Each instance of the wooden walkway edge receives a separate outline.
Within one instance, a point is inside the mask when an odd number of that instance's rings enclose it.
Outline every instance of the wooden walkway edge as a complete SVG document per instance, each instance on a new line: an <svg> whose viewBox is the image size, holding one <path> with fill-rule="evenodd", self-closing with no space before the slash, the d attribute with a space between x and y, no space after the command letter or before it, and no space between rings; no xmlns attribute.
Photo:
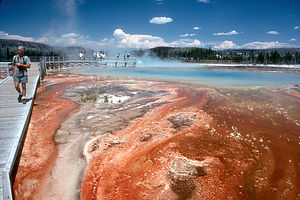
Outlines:
<svg viewBox="0 0 300 200"><path fill-rule="evenodd" d="M28 126L35 97L36 92L40 79L39 67L39 63L32 63L31 67L28 71L29 76L29 80L27 84L27 92L26 97L31 99L25 104L19 103L17 100L18 94L15 90L12 77L8 77L0 86L0 200L13 200L12 185L12 181L14 178L12 173L19 155L20 155L27 128Z"/></svg>

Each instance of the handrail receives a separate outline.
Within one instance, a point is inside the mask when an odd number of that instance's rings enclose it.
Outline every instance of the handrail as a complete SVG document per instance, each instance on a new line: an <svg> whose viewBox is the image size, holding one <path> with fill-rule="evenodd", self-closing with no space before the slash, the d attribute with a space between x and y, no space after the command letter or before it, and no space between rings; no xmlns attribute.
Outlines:
<svg viewBox="0 0 300 200"><path fill-rule="evenodd" d="M12 63L10 62L0 62L0 79L1 80L0 82L2 83L3 80L4 81L6 78L7 80L7 77L11 76L12 71L12 67L10 67Z"/></svg>
<svg viewBox="0 0 300 200"><path fill-rule="evenodd" d="M136 58L134 57L122 59L115 57L98 58L92 57L86 57L81 59L77 56L73 56L72 58L71 56L65 57L53 56L49 57L50 56L46 57L32 58L36 61L39 60L40 70L40 77L42 77L47 74L48 71L51 75L51 73L56 71L72 69L72 70L92 67L111 66L118 67L118 65L120 66L129 67L127 66L135 67L136 65Z"/></svg>
<svg viewBox="0 0 300 200"><path fill-rule="evenodd" d="M123 61L132 62L136 62L136 57L124 57L126 58L118 57L120 58L116 57L95 57L91 56L85 57L80 58L79 56L42 56L40 57L30 57L31 62L38 62L43 59L47 61L45 62L62 61L99 61Z"/></svg>

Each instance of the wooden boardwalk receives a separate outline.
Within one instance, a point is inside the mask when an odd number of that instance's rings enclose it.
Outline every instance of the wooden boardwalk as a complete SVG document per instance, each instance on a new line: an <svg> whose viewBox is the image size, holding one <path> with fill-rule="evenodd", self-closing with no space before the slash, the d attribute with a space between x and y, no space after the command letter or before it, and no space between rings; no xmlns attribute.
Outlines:
<svg viewBox="0 0 300 200"><path fill-rule="evenodd" d="M29 76L29 80L27 84L27 92L26 97L31 99L25 104L19 103L17 100L18 94L15 89L13 83L12 77L7 78L6 80L0 84L0 200L8 200L13 199L12 190L13 171L16 163L17 158L20 153L22 149L22 144L25 137L26 130L28 125L33 105L33 101L35 97L36 90L38 86L40 77L39 70L39 63L32 63L31 67L28 71Z"/></svg>
<svg viewBox="0 0 300 200"><path fill-rule="evenodd" d="M103 58L102 59L98 58L88 57L84 59L80 59L76 57L56 57L52 56L54 57L34 57L31 59L38 61L42 61L44 64L46 70L54 70L77 69L93 67L109 66L118 67L135 67L136 65L136 58L134 57L126 58L124 59L111 57Z"/></svg>

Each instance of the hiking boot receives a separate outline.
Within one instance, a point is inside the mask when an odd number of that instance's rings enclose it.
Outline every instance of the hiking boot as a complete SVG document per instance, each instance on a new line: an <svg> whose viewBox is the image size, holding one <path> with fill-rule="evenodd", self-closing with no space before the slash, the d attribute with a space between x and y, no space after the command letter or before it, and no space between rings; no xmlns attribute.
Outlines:
<svg viewBox="0 0 300 200"><path fill-rule="evenodd" d="M22 95L20 94L19 93L18 100L19 103L22 102Z"/></svg>
<svg viewBox="0 0 300 200"><path fill-rule="evenodd" d="M22 99L23 104L27 104L25 103L27 102L25 97L23 98Z"/></svg>

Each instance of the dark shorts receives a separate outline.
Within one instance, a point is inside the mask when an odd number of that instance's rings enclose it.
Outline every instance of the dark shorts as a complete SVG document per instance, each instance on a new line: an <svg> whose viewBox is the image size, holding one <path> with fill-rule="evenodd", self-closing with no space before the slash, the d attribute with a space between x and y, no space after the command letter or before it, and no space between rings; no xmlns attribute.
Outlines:
<svg viewBox="0 0 300 200"><path fill-rule="evenodd" d="M14 82L25 83L29 82L28 81L28 76L14 76Z"/></svg>

